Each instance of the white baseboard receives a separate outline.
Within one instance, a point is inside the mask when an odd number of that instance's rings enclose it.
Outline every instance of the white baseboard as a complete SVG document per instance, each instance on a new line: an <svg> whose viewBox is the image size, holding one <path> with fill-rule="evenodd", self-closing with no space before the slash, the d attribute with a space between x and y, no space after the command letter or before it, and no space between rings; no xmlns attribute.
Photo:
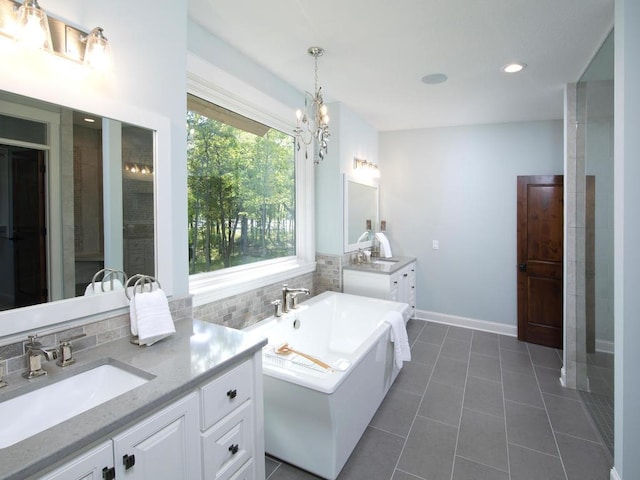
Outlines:
<svg viewBox="0 0 640 480"><path fill-rule="evenodd" d="M415 318L422 320L478 330L504 335L517 337L517 326L498 323L465 317L457 316L422 310L416 310Z"/></svg>
<svg viewBox="0 0 640 480"><path fill-rule="evenodd" d="M614 352L614 342L604 340L600 340L596 339L595 343L595 347L596 351L600 352L613 354Z"/></svg>
<svg viewBox="0 0 640 480"><path fill-rule="evenodd" d="M613 467L610 472L610 480L622 480L620 476L618 474L615 468L616 467Z"/></svg>

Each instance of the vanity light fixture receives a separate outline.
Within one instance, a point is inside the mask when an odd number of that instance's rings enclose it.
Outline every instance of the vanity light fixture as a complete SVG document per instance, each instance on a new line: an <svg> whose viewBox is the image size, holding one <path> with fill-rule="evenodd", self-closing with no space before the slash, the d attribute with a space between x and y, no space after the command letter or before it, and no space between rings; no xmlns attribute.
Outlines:
<svg viewBox="0 0 640 480"><path fill-rule="evenodd" d="M360 159L354 156L353 165L354 170L360 169L377 170L378 170L378 165L365 159Z"/></svg>
<svg viewBox="0 0 640 480"><path fill-rule="evenodd" d="M506 73L516 73L520 72L525 69L527 65L525 63L517 62L513 62L508 64L507 64L502 67L501 70Z"/></svg>
<svg viewBox="0 0 640 480"><path fill-rule="evenodd" d="M30 50L43 50L86 65L96 70L103 71L107 70L111 64L109 44L101 27L96 27L88 33L71 26L60 20L45 13L36 0L26 0L21 4L14 0L0 0L0 34L14 39L21 45Z"/></svg>
<svg viewBox="0 0 640 480"><path fill-rule="evenodd" d="M305 92L305 106L304 110L296 110L297 124L293 132L296 140L297 150L301 149L301 143L305 145L305 158L308 158L308 146L315 142L313 147L314 153L314 164L318 164L323 160L327 153L328 141L330 136L328 127L329 119L328 111L327 107L324 103L322 93L322 87L318 87L318 58L324 54L324 49L320 47L309 47L308 54L314 57L315 67L315 82L313 96L309 92Z"/></svg>
<svg viewBox="0 0 640 480"><path fill-rule="evenodd" d="M47 16L36 0L25 0L23 4L17 9L15 25L15 30L16 40L27 49L34 50L38 49L52 52L52 40L49 25L49 21Z"/></svg>

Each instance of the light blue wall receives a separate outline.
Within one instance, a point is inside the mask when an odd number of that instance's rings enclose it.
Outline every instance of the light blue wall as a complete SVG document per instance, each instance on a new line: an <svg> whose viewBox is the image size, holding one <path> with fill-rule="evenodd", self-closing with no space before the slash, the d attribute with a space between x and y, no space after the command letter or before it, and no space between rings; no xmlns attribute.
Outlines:
<svg viewBox="0 0 640 480"><path fill-rule="evenodd" d="M640 280L638 276L640 268L640 190L637 185L640 174L640 0L616 0L615 13L615 100L614 202L615 208L614 226L615 304L614 308L615 322L615 469L621 480L635 480L640 478L640 457L639 453L640 437L640 375L637 370L640 365Z"/></svg>
<svg viewBox="0 0 640 480"><path fill-rule="evenodd" d="M329 105L331 139L329 146L329 155L321 164L317 166L315 175L316 185L316 250L320 253L334 255L342 255L344 251L343 232L343 174L358 175L353 169L353 158L357 157L378 164L378 132L343 103L333 103Z"/></svg>
<svg viewBox="0 0 640 480"><path fill-rule="evenodd" d="M517 322L516 255L516 177L520 175L563 174L563 122L555 121L457 127L380 133L381 217L386 219L393 254L417 257L417 309L515 326ZM439 250L432 250L432 240L439 240Z"/></svg>

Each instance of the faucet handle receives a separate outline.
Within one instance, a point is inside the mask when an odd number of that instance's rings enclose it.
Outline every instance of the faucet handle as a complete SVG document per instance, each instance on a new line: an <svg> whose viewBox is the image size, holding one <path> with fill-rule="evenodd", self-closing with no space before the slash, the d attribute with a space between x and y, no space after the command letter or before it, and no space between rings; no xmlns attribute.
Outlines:
<svg viewBox="0 0 640 480"><path fill-rule="evenodd" d="M81 334L75 335L65 339L61 340L60 346L60 350L59 359L57 365L64 367L75 363L75 359L73 356L72 346L71 341L84 337L87 334L83 333Z"/></svg>

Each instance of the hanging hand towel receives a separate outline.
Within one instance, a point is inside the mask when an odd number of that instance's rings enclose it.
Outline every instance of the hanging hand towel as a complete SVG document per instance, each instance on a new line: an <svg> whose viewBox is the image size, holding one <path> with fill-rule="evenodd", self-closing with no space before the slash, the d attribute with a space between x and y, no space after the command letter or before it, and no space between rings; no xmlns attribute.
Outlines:
<svg viewBox="0 0 640 480"><path fill-rule="evenodd" d="M394 359L398 368L401 369L404 361L411 361L411 353L406 328L402 314L397 311L391 311L384 317L384 322L388 323L391 327L391 340L394 345Z"/></svg>
<svg viewBox="0 0 640 480"><path fill-rule="evenodd" d="M389 242L387 238L384 233L378 231L375 235L380 244L380 248L379 253L380 257L385 258L392 257L392 254Z"/></svg>
<svg viewBox="0 0 640 480"><path fill-rule="evenodd" d="M135 294L132 299L130 304L131 324L131 330L134 335L138 334L139 344L149 346L161 339L175 332L175 328L169 308L167 299L164 293L160 288L151 292L144 292Z"/></svg>

